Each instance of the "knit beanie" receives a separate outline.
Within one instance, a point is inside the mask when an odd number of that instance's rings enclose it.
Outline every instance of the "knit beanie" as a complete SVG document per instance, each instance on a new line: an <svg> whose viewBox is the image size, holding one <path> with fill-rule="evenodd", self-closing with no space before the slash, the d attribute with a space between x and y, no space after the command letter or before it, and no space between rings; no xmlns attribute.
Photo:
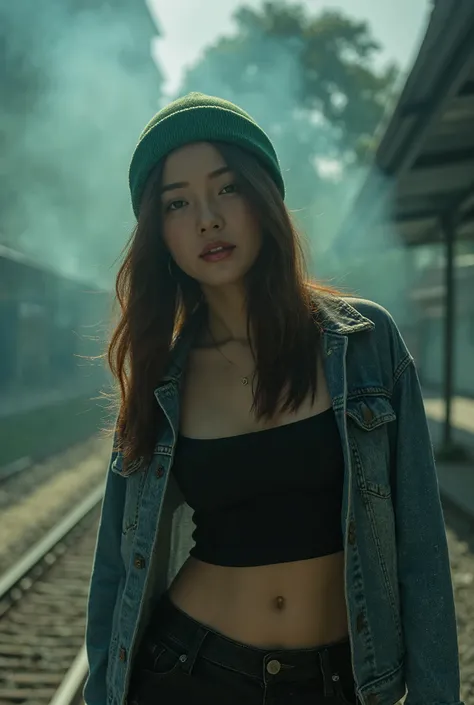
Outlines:
<svg viewBox="0 0 474 705"><path fill-rule="evenodd" d="M263 130L248 113L236 105L226 100L196 92L192 92L172 102L159 111L147 124L140 136L131 161L129 172L129 183L133 210L138 220L139 209L148 176L155 165L172 151L186 144L199 141L220 141L234 144L251 152L259 159L275 182L283 198L285 197L285 187L277 155L269 138Z"/></svg>

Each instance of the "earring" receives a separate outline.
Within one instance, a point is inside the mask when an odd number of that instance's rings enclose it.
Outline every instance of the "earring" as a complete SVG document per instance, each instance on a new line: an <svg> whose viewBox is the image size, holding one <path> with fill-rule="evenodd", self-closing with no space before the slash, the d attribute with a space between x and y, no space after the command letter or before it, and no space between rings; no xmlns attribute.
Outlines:
<svg viewBox="0 0 474 705"><path fill-rule="evenodd" d="M175 278L172 271L171 270L172 263L172 259L171 255L169 255L168 260L168 271L170 275L170 276L173 280Z"/></svg>

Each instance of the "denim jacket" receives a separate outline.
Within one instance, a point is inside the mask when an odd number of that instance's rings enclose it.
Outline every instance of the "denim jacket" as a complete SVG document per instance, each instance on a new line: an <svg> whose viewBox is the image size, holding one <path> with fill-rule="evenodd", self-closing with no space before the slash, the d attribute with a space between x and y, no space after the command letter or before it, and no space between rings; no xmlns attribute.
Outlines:
<svg viewBox="0 0 474 705"><path fill-rule="evenodd" d="M353 674L361 705L392 705L406 695L405 705L461 705L457 633L447 541L432 448L415 364L389 312L371 301L323 295L319 300L318 314L326 377L342 443L345 464L341 521L345 555L344 578ZM181 376L192 341L189 334L176 341L168 370L154 394L164 413L151 462L146 467L125 476L120 453L113 453L108 471L89 594L86 636L89 673L84 690L85 705L125 705L134 654L156 600L169 587L192 547L190 511L170 470L178 432Z"/></svg>

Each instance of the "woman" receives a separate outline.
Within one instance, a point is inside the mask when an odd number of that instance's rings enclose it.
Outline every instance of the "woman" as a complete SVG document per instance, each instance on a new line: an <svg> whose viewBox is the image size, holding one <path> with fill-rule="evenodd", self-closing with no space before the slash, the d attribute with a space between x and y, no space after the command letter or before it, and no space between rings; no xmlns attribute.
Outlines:
<svg viewBox="0 0 474 705"><path fill-rule="evenodd" d="M84 693L87 705L160 703L273 705L334 704L392 705L407 696L406 705L459 703L459 682L456 626L446 537L429 435L414 364L389 313L372 302L346 298L308 282L297 237L284 204L284 183L275 151L267 136L248 114L228 101L193 93L165 107L144 129L130 165L131 199L138 222L116 284L123 314L111 342L108 356L122 395L95 556L88 609L87 644L90 672Z"/></svg>

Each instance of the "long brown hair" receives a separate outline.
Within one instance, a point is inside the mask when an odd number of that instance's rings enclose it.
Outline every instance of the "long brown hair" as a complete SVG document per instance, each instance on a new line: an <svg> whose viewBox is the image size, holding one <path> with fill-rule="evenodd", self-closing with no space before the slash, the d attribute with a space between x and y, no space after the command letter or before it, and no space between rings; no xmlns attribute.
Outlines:
<svg viewBox="0 0 474 705"><path fill-rule="evenodd" d="M314 292L340 293L330 288L309 282L301 240L276 185L254 156L234 145L214 142L215 146L237 178L240 190L258 216L263 235L262 246L256 261L246 276L246 299L248 315L248 331L254 332L255 381L253 409L257 418L272 418L277 411L296 410L310 391L314 400L317 386L316 353L321 334L313 318ZM206 306L198 283L177 267L171 259L162 235L162 205L159 195L164 165L161 161L149 177L140 208L138 222L125 249L124 258L116 279L116 294L120 307L120 319L112 335L107 355L110 368L119 385L120 396L116 427L118 444L126 465L140 457L149 458L152 454L162 413L153 393L162 378L169 363L173 339L191 319L194 312Z"/></svg>

